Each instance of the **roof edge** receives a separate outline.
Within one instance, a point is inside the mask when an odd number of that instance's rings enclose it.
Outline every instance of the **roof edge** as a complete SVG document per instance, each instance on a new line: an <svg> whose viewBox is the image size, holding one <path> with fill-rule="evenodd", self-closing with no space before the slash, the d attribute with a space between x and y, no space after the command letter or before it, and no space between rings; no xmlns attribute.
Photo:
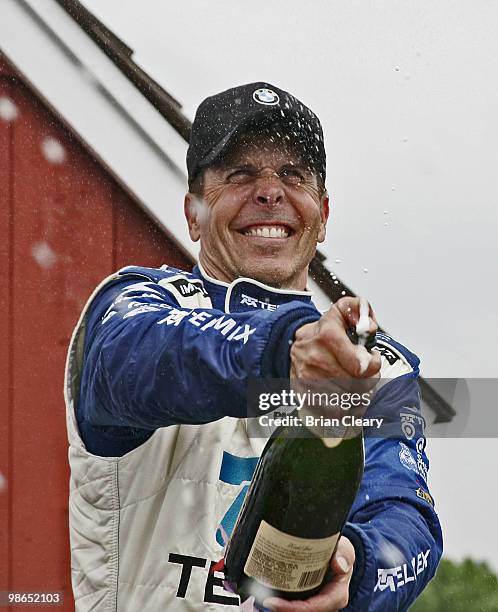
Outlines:
<svg viewBox="0 0 498 612"><path fill-rule="evenodd" d="M133 50L113 33L96 17L77 0L55 0L77 23L149 101L156 109L188 143L190 132L190 121L181 111L181 104L165 90L132 60Z"/></svg>

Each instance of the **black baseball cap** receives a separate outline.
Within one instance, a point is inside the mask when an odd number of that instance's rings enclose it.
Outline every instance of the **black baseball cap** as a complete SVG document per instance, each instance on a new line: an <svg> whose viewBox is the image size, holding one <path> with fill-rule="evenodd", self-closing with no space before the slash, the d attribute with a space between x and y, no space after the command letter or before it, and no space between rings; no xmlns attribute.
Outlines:
<svg viewBox="0 0 498 612"><path fill-rule="evenodd" d="M322 128L318 117L306 106L292 95L266 82L257 82L232 88L207 98L198 107L191 130L189 147L187 153L188 182L190 186L201 170L215 163L235 138L250 129L264 131L271 127L282 131L290 141L299 146L306 160L321 177L324 184L326 173L326 158Z"/></svg>

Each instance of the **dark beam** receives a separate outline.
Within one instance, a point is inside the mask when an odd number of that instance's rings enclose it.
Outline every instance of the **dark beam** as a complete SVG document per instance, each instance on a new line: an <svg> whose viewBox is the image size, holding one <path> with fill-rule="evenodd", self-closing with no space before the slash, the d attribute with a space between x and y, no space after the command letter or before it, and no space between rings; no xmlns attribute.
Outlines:
<svg viewBox="0 0 498 612"><path fill-rule="evenodd" d="M184 139L188 141L190 130L190 121L182 114L180 103L167 92L132 60L133 51L101 22L77 0L55 0L78 24L116 65L123 73L165 118Z"/></svg>

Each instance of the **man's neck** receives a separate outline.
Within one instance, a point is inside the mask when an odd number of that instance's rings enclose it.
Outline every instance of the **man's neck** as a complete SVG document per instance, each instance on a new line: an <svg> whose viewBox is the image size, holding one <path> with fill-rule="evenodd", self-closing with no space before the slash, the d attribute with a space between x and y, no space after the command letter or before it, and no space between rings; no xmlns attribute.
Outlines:
<svg viewBox="0 0 498 612"><path fill-rule="evenodd" d="M302 271L297 280L285 282L275 282L272 278L263 277L257 274L248 274L230 275L216 266L212 265L203 258L201 253L199 260L199 267L203 275L209 280L216 282L220 282L229 285L235 280L242 277L251 279L261 283L271 288L280 290L297 291L307 291L308 269Z"/></svg>

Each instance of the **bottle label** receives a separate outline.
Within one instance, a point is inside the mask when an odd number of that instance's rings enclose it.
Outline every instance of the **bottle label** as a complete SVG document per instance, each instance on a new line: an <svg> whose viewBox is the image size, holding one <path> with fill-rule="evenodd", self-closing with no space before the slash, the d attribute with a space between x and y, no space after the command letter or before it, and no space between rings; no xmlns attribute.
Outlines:
<svg viewBox="0 0 498 612"><path fill-rule="evenodd" d="M288 591L297 592L309 590L321 584L340 533L325 538L315 539L301 538L284 533L262 520L259 527L244 568L244 573L268 587L282 591Z"/></svg>

